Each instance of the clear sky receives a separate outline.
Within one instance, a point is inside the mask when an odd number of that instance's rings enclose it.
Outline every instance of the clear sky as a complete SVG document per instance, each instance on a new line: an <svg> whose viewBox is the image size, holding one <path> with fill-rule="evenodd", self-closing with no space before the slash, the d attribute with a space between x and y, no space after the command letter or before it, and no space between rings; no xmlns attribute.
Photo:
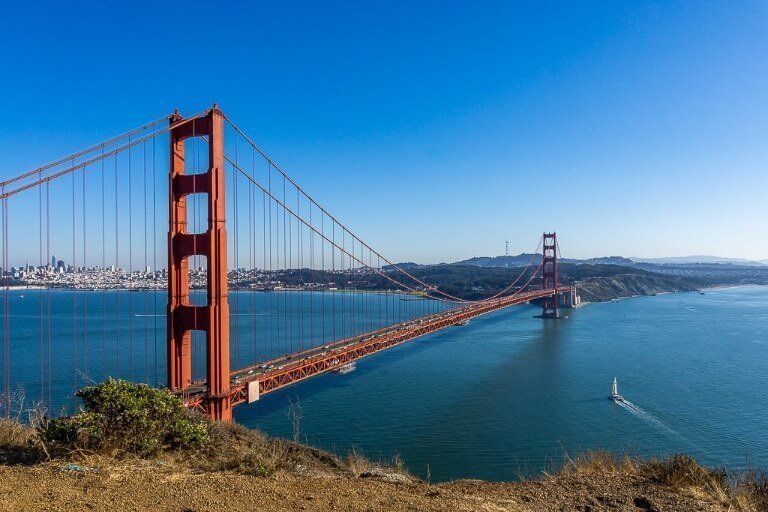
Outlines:
<svg viewBox="0 0 768 512"><path fill-rule="evenodd" d="M293 176L361 237L393 259L432 262L503 253L506 238L512 252L531 251L542 231L557 229L565 257L616 255L647 257L704 254L767 260L768 254L768 2L619 2L183 2L3 2L0 41L2 117L0 121L0 175L8 177L179 108L191 114L215 101Z"/></svg>

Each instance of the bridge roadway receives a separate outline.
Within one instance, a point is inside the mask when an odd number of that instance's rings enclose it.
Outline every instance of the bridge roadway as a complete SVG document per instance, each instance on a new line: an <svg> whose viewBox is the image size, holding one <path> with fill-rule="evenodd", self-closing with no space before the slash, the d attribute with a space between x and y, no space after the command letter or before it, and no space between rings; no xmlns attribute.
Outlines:
<svg viewBox="0 0 768 512"><path fill-rule="evenodd" d="M265 394L298 382L333 370L369 355L416 338L494 311L561 293L570 292L571 286L561 286L556 289L540 289L480 302L400 323L378 330L347 338L300 352L287 355L256 365L231 372L231 391L232 405L255 400ZM205 411L206 391L205 381L197 381L180 395L188 407ZM258 389L253 383L258 381ZM251 393L249 400L249 384Z"/></svg>

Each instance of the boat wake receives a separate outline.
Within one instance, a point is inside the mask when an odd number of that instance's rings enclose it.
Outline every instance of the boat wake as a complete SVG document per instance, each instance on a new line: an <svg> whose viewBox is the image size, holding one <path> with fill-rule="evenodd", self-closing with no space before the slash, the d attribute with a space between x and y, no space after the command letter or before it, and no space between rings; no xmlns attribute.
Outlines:
<svg viewBox="0 0 768 512"><path fill-rule="evenodd" d="M620 401L615 401L615 403L629 411L631 413L653 424L670 432L675 433L672 429L660 420L650 413L646 411L624 398Z"/></svg>
<svg viewBox="0 0 768 512"><path fill-rule="evenodd" d="M614 378L609 398L616 404L624 408L633 414L657 426L670 432L675 433L672 429L650 413L649 413L620 395L618 391L617 379Z"/></svg>

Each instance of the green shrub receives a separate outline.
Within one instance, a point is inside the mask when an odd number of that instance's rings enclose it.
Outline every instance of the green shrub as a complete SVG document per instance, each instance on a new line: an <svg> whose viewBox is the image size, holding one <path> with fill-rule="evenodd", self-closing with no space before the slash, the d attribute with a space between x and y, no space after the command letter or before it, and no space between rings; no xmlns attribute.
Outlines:
<svg viewBox="0 0 768 512"><path fill-rule="evenodd" d="M84 408L74 415L51 420L40 429L43 439L53 447L71 450L81 449L149 455L166 448L190 448L208 443L210 439L208 424L204 419L187 411L180 400L168 391L120 380L109 379L105 383L80 389L76 394L84 402Z"/></svg>

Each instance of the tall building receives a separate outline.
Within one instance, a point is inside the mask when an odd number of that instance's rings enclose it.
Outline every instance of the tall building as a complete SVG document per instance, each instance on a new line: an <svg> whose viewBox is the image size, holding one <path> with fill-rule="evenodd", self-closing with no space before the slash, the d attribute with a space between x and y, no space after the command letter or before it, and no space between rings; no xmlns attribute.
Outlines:
<svg viewBox="0 0 768 512"><path fill-rule="evenodd" d="M55 268L57 263L56 256L54 255L52 255L51 262L51 266Z"/></svg>

